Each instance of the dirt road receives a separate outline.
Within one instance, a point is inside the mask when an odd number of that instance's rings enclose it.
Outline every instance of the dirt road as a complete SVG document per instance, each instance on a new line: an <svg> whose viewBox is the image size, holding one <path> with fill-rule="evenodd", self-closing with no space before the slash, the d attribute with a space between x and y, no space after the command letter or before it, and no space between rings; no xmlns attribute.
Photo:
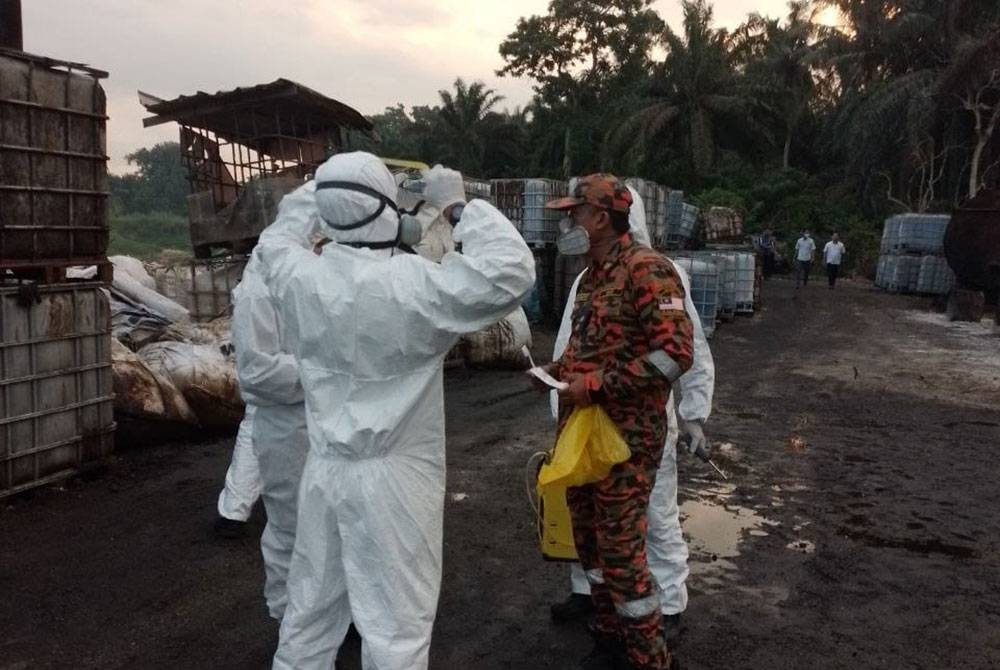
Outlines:
<svg viewBox="0 0 1000 670"><path fill-rule="evenodd" d="M707 427L720 464L733 478L724 485L702 465L681 457L684 526L692 545L691 597L681 655L685 668L993 668L1000 664L1000 338L986 326L947 324L920 299L886 295L847 281L834 292L816 284L796 295L789 281L768 283L763 313L723 326L712 343L718 368L715 412ZM276 640L276 626L267 620L261 599L262 570L256 542L263 520L255 516L252 537L235 543L214 539L210 529L232 439L124 450L104 476L0 503L0 670L47 668L267 668ZM524 464L531 453L549 446L552 428L543 401L525 390L517 373L457 370L447 374L449 461L444 581L432 653L434 670L567 668L590 649L582 629L549 624L547 606L567 593L566 567L540 561L524 490ZM540 335L535 350L543 352L550 339Z"/></svg>

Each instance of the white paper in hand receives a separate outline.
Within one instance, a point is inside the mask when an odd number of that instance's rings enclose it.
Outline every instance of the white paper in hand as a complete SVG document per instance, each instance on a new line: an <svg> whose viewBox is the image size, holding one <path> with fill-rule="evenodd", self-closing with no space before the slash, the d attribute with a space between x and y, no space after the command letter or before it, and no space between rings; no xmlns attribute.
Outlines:
<svg viewBox="0 0 1000 670"><path fill-rule="evenodd" d="M569 385L554 378L542 368L538 367L532 367L528 372L533 375L547 385L558 390L564 390L570 387Z"/></svg>
<svg viewBox="0 0 1000 670"><path fill-rule="evenodd" d="M563 382L558 381L549 374L542 368L536 365L532 357L530 350L527 346L522 346L522 353L528 360L531 366L528 372L533 375L544 383L552 388L559 390L565 390L569 385Z"/></svg>

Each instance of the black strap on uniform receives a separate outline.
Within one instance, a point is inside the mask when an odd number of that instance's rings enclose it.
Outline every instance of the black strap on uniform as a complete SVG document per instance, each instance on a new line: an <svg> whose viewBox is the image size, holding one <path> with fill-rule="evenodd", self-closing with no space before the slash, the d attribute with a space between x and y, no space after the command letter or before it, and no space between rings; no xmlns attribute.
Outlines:
<svg viewBox="0 0 1000 670"><path fill-rule="evenodd" d="M316 183L316 190L327 189L339 189L357 192L376 198L380 202L380 206L375 212L356 223L344 225L336 225L328 221L328 225L338 230L345 231L354 230L367 225L378 219L389 204L395 212L398 208L393 201L377 190L359 183L340 181L324 181ZM377 248L371 245L364 245L370 248Z"/></svg>

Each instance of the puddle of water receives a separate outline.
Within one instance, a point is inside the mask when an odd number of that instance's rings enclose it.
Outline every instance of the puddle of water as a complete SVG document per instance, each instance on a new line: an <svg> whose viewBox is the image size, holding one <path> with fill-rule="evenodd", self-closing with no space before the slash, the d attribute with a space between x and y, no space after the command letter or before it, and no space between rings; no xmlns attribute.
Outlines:
<svg viewBox="0 0 1000 670"><path fill-rule="evenodd" d="M740 555L739 547L744 531L749 531L756 536L766 536L767 532L761 527L769 523L766 519L751 509L737 506L726 505L724 499L729 496L719 491L720 495L714 500L697 499L688 501L681 505L680 514L684 532L688 539L692 556L691 569L696 572L708 569L734 569L735 565L726 559Z"/></svg>

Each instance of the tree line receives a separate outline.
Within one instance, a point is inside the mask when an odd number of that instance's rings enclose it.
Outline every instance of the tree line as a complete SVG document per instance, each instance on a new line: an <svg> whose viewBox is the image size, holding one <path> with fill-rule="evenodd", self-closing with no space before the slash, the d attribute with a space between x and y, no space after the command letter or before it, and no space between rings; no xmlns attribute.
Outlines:
<svg viewBox="0 0 1000 670"><path fill-rule="evenodd" d="M652 7L652 0L551 0L545 14L522 17L498 48L503 61L499 76L531 78L535 96L524 108L500 109L504 99L481 82L457 79L452 90L440 90L438 104L406 108L400 104L372 117L378 139L360 138L354 144L385 156L445 163L474 178L565 177L599 170L644 177L685 192L696 205L730 205L743 213L751 231L768 224L786 235L806 226L821 232L839 229L856 248L876 245L882 217L900 211L949 211L985 187L1000 184L1000 3L990 0L794 0L780 19L752 13L732 31L717 26L708 0L683 0L683 22L675 32ZM840 18L836 27L819 21L833 9ZM150 190L137 200L154 198Z"/></svg>
<svg viewBox="0 0 1000 670"><path fill-rule="evenodd" d="M871 250L883 216L900 211L949 211L984 187L1000 182L1000 4L993 0L869 0L793 1L781 19L753 14L732 31L715 25L711 4L705 0L684 0L682 26L673 31L646 0L551 0L546 14L521 18L500 46L501 76L528 77L534 82L534 99L523 109L499 110L502 99L482 83L457 80L453 91L440 91L440 105L404 108L401 104L373 117L382 152L453 164L467 174L485 178L527 176L565 177L597 170L641 176L687 192L696 204L733 206L743 212L751 229L769 224L787 235L800 228L847 230L847 239ZM826 26L818 18L834 9L840 25Z"/></svg>

